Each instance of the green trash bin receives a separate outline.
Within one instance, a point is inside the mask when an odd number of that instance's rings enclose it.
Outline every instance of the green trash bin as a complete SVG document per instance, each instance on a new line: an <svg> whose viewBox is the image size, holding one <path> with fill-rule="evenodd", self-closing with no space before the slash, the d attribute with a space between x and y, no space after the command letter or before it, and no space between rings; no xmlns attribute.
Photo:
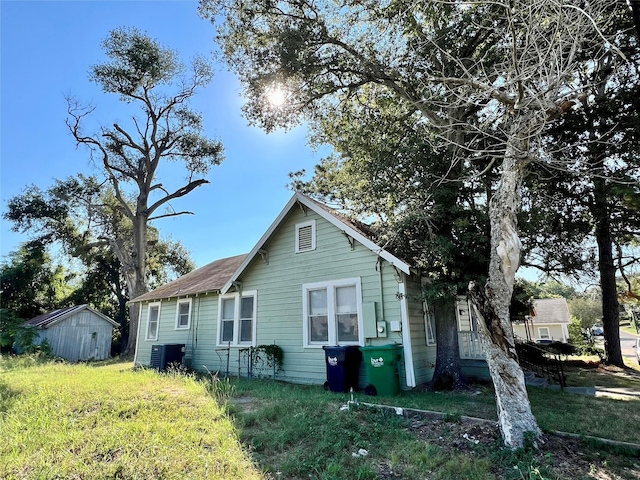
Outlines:
<svg viewBox="0 0 640 480"><path fill-rule="evenodd" d="M399 383L398 362L402 356L402 345L391 344L380 346L371 346L359 347L363 355L367 377L367 386L364 392L369 395L394 396L398 394L400 389Z"/></svg>

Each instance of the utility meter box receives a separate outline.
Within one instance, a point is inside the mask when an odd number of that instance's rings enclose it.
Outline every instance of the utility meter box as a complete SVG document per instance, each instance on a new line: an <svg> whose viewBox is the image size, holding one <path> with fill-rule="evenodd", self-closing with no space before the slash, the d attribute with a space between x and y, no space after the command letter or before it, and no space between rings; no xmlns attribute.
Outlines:
<svg viewBox="0 0 640 480"><path fill-rule="evenodd" d="M376 323L377 337L380 338L386 338L387 336L387 322L385 321L379 321Z"/></svg>

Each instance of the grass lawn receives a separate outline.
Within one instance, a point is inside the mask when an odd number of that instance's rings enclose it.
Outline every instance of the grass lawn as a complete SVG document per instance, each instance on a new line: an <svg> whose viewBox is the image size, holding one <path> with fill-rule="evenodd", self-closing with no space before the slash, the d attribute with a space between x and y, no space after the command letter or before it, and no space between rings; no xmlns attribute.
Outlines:
<svg viewBox="0 0 640 480"><path fill-rule="evenodd" d="M250 447L255 459L269 472L282 478L310 478L333 479L368 478L488 479L492 478L527 479L640 478L640 461L636 453L606 448L599 444L565 443L549 438L549 445L539 451L528 449L514 453L501 447L501 442L483 427L461 425L459 418L464 415L496 420L496 406L491 385L479 385L470 391L453 393L405 392L394 398L356 396L360 401L446 413L444 422L402 417L375 409L355 408L345 412L339 408L349 400L349 395L325 392L319 387L282 384L273 381L235 380L230 412L237 420L244 440ZM541 428L546 432L559 431L640 444L640 400L617 400L584 396L551 389L531 388L529 392L533 410ZM369 457L352 456L361 448L369 453Z"/></svg>
<svg viewBox="0 0 640 480"><path fill-rule="evenodd" d="M150 371L132 371L132 363L86 364L43 363L27 357L22 359L0 357L0 478L5 479L239 479L255 479L263 477L239 441L237 428L225 412L209 395L203 383L188 377L159 375Z"/></svg>
<svg viewBox="0 0 640 480"><path fill-rule="evenodd" d="M549 437L541 449L528 448L514 452L503 448L494 424L471 425L460 421L461 415L495 419L495 401L491 385L478 385L464 393L405 392L394 398L355 396L359 401L445 412L444 420L398 415L386 410L359 406L343 409L350 395L323 391L322 387L285 384L270 380L197 380L190 375L160 374L146 370L133 371L131 363L68 364L0 357L0 479L223 479L244 478L345 480L350 479L587 479L640 479L640 458L628 450ZM543 431L557 430L639 443L640 401L589 397L534 387L530 391L531 405ZM598 383L609 377L602 371Z"/></svg>

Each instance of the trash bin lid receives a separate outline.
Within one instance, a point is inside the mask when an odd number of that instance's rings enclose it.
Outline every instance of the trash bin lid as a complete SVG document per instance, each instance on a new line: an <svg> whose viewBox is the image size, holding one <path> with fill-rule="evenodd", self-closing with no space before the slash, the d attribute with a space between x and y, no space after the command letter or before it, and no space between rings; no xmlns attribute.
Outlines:
<svg viewBox="0 0 640 480"><path fill-rule="evenodd" d="M372 346L364 346L360 347L360 350L363 351L385 350L390 350L402 348L402 344L386 344L388 345Z"/></svg>

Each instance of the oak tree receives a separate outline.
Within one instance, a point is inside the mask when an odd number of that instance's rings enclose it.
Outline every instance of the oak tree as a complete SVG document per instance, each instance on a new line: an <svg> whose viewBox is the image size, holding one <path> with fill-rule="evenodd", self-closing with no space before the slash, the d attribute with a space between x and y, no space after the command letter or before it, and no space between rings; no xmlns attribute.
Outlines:
<svg viewBox="0 0 640 480"><path fill-rule="evenodd" d="M523 374L518 364L508 310L522 251L517 224L523 178L538 156L542 132L589 93L590 85L582 84L576 73L587 65L580 53L590 51L592 65L604 58L620 55L614 32L615 14L626 8L613 0L577 6L558 0L541 0L484 2L346 1L337 6L334 2L319 0L246 1L234 0L201 0L201 11L215 22L224 57L243 82L248 100L245 110L249 119L269 130L301 119L313 123L319 111L330 109L368 84L382 86L412 109L435 132L436 146L453 152L452 163L477 159L499 167L500 177L489 199L490 259L486 283L469 286L485 330L487 360L496 391L499 422L505 443L512 447L522 446L526 432L541 433L530 409ZM265 100L278 85L286 92L287 102L275 110ZM467 122L469 113L476 120Z"/></svg>
<svg viewBox="0 0 640 480"><path fill-rule="evenodd" d="M122 266L130 299L147 292L149 225L154 220L193 213L173 210L170 202L185 196L201 185L209 183L205 176L212 166L219 164L223 159L221 142L203 136L203 117L188 107L189 100L212 79L212 66L202 58L195 58L188 69L180 62L177 53L135 29L120 28L112 31L102 45L109 60L91 67L90 80L98 84L104 92L117 94L122 102L138 106L140 114L132 116L128 124L118 123L101 127L98 133L87 133L84 128L85 121L94 111L93 107L85 106L69 97L67 125L77 144L88 148L91 156L108 182L119 210L132 227L125 233L116 231L105 239ZM162 184L161 169L171 162L179 162L183 166L186 177L184 183L176 185ZM130 334L126 352L135 350L138 316L137 308L130 306Z"/></svg>

